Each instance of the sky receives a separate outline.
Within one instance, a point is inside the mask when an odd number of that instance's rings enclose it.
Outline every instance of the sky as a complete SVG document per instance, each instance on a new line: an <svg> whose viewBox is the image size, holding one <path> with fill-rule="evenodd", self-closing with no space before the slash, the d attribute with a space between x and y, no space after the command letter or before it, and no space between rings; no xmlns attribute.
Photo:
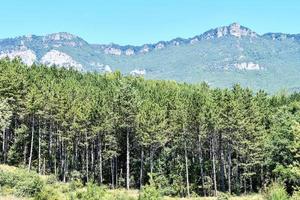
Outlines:
<svg viewBox="0 0 300 200"><path fill-rule="evenodd" d="M79 36L91 43L106 44L110 43L140 45L146 43L153 43L162 40L169 40L177 37L188 38L202 33L212 28L231 24L233 22L237 22L261 34L268 32L300 33L300 0L105 0L0 0L0 38L9 38L28 34L43 35L58 32L68 32Z"/></svg>

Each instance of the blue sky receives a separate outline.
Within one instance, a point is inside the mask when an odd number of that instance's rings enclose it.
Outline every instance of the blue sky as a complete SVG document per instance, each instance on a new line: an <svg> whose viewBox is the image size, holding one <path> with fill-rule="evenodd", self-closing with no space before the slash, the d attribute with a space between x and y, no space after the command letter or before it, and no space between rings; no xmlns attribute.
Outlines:
<svg viewBox="0 0 300 200"><path fill-rule="evenodd" d="M69 32L77 35L91 43L105 43L132 44L136 45L155 42L161 40L167 40L179 37L187 38L201 33L212 28L236 22L248 27L259 33L274 32L300 33L300 0L106 0L4 0L1 1L0 20L0 38L12 37L30 34L43 35L48 33L61 32Z"/></svg>

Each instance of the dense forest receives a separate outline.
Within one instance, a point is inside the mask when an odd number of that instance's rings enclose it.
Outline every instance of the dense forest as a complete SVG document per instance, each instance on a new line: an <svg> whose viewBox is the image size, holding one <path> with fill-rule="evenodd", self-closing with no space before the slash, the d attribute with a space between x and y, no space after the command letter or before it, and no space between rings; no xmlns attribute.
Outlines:
<svg viewBox="0 0 300 200"><path fill-rule="evenodd" d="M207 84L186 84L173 81L145 80L141 77L123 76L118 72L105 74L89 73L81 73L71 69L48 67L41 65L24 66L20 61L3 59L0 63L0 93L1 163L18 166L24 166L41 174L54 174L62 181L69 181L76 177L85 182L91 182L108 185L112 188L139 188L148 183L150 174L165 194L173 196L189 196L194 193L205 196L214 195L219 191L237 194L255 192L262 190L275 180L284 182L289 193L300 185L300 93L270 95L263 91L255 92L237 85L229 89L210 88Z"/></svg>

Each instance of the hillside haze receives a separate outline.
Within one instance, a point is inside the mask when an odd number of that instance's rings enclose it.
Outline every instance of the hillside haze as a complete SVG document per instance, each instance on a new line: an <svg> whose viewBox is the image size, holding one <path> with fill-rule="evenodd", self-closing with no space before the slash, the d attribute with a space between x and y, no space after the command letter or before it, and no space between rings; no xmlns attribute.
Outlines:
<svg viewBox="0 0 300 200"><path fill-rule="evenodd" d="M0 40L0 58L9 57L9 58L20 57L24 63L29 65L36 63L69 67L73 67L81 71L109 72L119 70L124 74L143 75L147 78L154 79L165 79L196 83L205 81L212 86L221 87L229 87L236 83L255 89L264 89L270 92L274 92L283 89L294 91L300 89L300 34L268 33L261 35L250 29L237 23L233 23L228 26L219 27L188 39L178 38L168 41L161 41L154 44L146 44L139 46L110 44L106 45L100 44L90 44L78 36L63 32L40 36L32 35Z"/></svg>

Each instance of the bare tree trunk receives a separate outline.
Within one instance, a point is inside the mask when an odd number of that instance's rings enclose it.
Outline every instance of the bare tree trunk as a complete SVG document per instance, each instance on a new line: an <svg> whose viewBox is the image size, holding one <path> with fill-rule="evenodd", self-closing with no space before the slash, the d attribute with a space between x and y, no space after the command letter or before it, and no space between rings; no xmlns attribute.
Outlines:
<svg viewBox="0 0 300 200"><path fill-rule="evenodd" d="M62 138L61 144L62 142L61 148L61 152L60 150L61 154L60 158L61 160L61 169L63 177L63 182L66 182L65 169L65 145L63 140Z"/></svg>
<svg viewBox="0 0 300 200"><path fill-rule="evenodd" d="M92 177L94 180L94 170L95 172L94 167L94 139L92 144L91 151L91 167Z"/></svg>
<svg viewBox="0 0 300 200"><path fill-rule="evenodd" d="M24 168L26 166L27 162L27 152L28 146L27 148L27 144L26 141L24 145L23 158L23 162Z"/></svg>
<svg viewBox="0 0 300 200"><path fill-rule="evenodd" d="M229 143L228 161L228 191L230 195L232 191L231 190L231 171L232 163L231 156L232 152L231 151L231 147Z"/></svg>
<svg viewBox="0 0 300 200"><path fill-rule="evenodd" d="M3 136L2 147L3 161L5 164L6 162L6 130L7 129L3 128Z"/></svg>
<svg viewBox="0 0 300 200"><path fill-rule="evenodd" d="M187 194L188 198L190 198L190 194L189 181L189 177L188 162L187 151L186 140L184 143L185 160L185 162L186 176L186 180Z"/></svg>
<svg viewBox="0 0 300 200"><path fill-rule="evenodd" d="M48 155L49 153L48 160L49 158L48 163L50 172L52 172L52 136L53 138L52 133L52 123L50 120L49 125L49 141L48 150L49 148Z"/></svg>
<svg viewBox="0 0 300 200"><path fill-rule="evenodd" d="M130 184L130 151L129 136L129 128L127 128L126 137L126 189L129 190Z"/></svg>
<svg viewBox="0 0 300 200"><path fill-rule="evenodd" d="M261 164L260 169L260 178L261 186L265 191L266 189L266 185L264 179L264 169L263 164Z"/></svg>
<svg viewBox="0 0 300 200"><path fill-rule="evenodd" d="M38 130L39 128L38 133L38 173L41 174L41 132L40 128L41 129L40 125L40 121L39 119L39 123Z"/></svg>
<svg viewBox="0 0 300 200"><path fill-rule="evenodd" d="M65 165L64 171L64 175L65 181L69 181L67 180L68 172L68 155L67 146L65 149L65 163L64 167Z"/></svg>
<svg viewBox="0 0 300 200"><path fill-rule="evenodd" d="M203 166L203 161L201 143L201 137L199 133L198 138L198 144L199 158L200 170L201 184L204 196L206 196L206 193L204 189L204 181Z"/></svg>
<svg viewBox="0 0 300 200"><path fill-rule="evenodd" d="M220 165L219 163L220 175L220 189L223 193L225 190L225 177L224 168L224 164L223 160L224 162L223 155L224 155L223 150L223 142L222 133L219 133L219 150L218 152L219 156L218 154L219 161Z"/></svg>
<svg viewBox="0 0 300 200"><path fill-rule="evenodd" d="M85 140L86 144L86 173L87 183L89 180L89 162L88 147L88 139L87 132L85 132L85 138L86 142Z"/></svg>
<svg viewBox="0 0 300 200"><path fill-rule="evenodd" d="M43 175L45 175L46 167L46 161L44 156L43 161Z"/></svg>
<svg viewBox="0 0 300 200"><path fill-rule="evenodd" d="M115 157L115 181L116 189L118 186L118 159L119 158Z"/></svg>
<svg viewBox="0 0 300 200"><path fill-rule="evenodd" d="M114 181L115 180L114 175L114 169L113 156L110 160L111 164L111 186L113 190L115 186Z"/></svg>
<svg viewBox="0 0 300 200"><path fill-rule="evenodd" d="M213 180L214 192L214 196L218 195L217 194L217 184L216 171L215 156L215 142L214 135L213 133L212 142L212 150L213 166Z"/></svg>
<svg viewBox="0 0 300 200"><path fill-rule="evenodd" d="M154 169L153 160L154 154L152 145L150 148L150 174L153 174L153 167Z"/></svg>
<svg viewBox="0 0 300 200"><path fill-rule="evenodd" d="M74 146L75 150L75 156L74 165L76 170L78 170L78 137L76 133L76 135L75 138L76 136L75 143L75 148Z"/></svg>
<svg viewBox="0 0 300 200"><path fill-rule="evenodd" d="M34 137L34 133L35 119L33 114L32 118L32 122L31 133L31 140L30 151L29 162L28 167L28 171L30 171L31 167L32 160L33 148Z"/></svg>
<svg viewBox="0 0 300 200"><path fill-rule="evenodd" d="M99 174L100 184L104 183L103 182L103 174L102 159L102 140L99 136Z"/></svg>
<svg viewBox="0 0 300 200"><path fill-rule="evenodd" d="M144 151L142 147L141 152L141 159L140 163L141 161L140 166L140 189L142 189L143 183L143 164L144 160L143 162L144 158Z"/></svg>
<svg viewBox="0 0 300 200"><path fill-rule="evenodd" d="M54 172L56 176L57 174L57 169L58 171L57 162L57 154L58 150L59 146L58 148L59 144L58 143L60 142L57 135L53 135L55 136L55 142L54 157ZM61 149L60 147L59 154L60 159L59 157L60 161L61 159L62 147ZM53 130L54 132L54 128L53 126ZM52 157L51 158L52 160Z"/></svg>

